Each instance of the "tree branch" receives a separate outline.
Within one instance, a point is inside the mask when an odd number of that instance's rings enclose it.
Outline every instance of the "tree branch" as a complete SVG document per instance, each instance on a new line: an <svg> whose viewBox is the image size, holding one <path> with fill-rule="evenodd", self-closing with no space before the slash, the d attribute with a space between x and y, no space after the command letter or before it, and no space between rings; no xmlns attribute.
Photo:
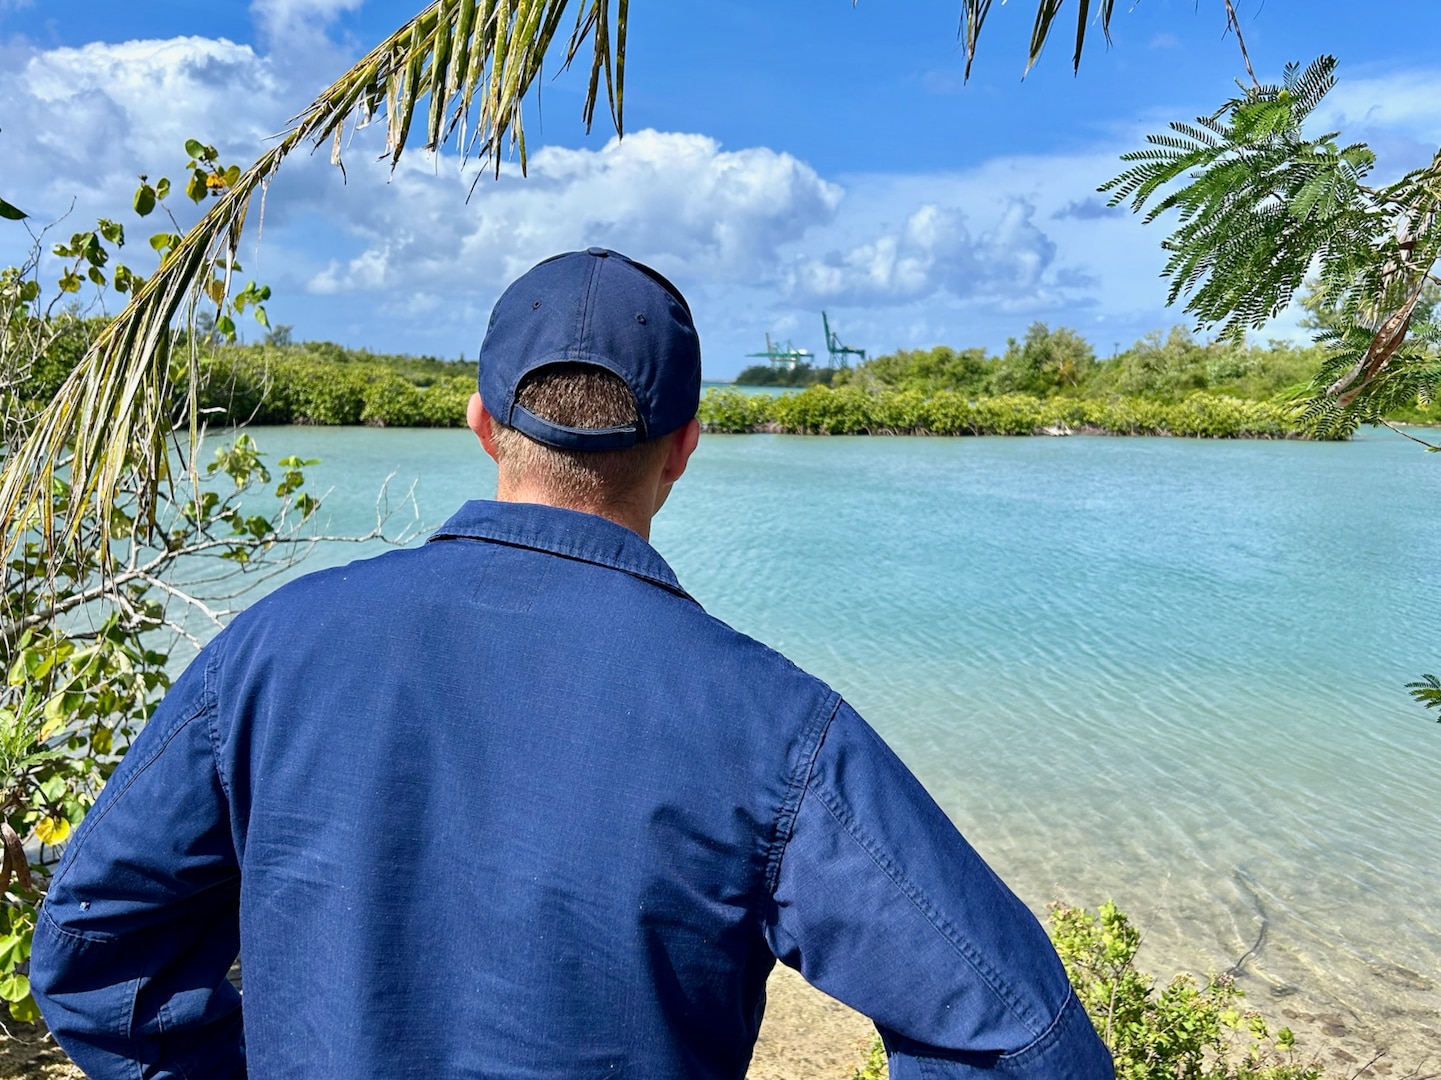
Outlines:
<svg viewBox="0 0 1441 1080"><path fill-rule="evenodd" d="M1430 451L1435 452L1441 452L1441 445L1433 444L1425 440L1404 431L1397 427L1389 421L1383 418L1379 418L1378 422L1400 436L1425 447Z"/></svg>
<svg viewBox="0 0 1441 1080"><path fill-rule="evenodd" d="M1234 32L1246 69L1251 78L1255 89L1260 90L1261 84L1257 78L1251 62L1241 29L1238 16L1231 0L1224 0L1227 16L1227 22L1229 30Z"/></svg>

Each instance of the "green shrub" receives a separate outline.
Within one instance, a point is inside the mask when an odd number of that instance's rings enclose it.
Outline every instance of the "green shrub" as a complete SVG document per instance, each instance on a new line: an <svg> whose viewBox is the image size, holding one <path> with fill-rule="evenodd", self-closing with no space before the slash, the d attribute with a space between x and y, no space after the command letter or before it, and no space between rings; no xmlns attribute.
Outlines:
<svg viewBox="0 0 1441 1080"><path fill-rule="evenodd" d="M382 372L373 376L364 389L364 403L360 418L361 423L372 426L393 427L418 427L457 426L464 422L466 402L473 386L468 380L447 379L422 389L393 372Z"/></svg>
<svg viewBox="0 0 1441 1080"><path fill-rule="evenodd" d="M1076 994L1114 1058L1117 1080L1321 1080L1325 1070L1314 1060L1300 1057L1289 1029L1283 1027L1273 1034L1258 1013L1241 1008L1243 994L1228 976L1212 976L1202 987L1189 975L1178 975L1158 990L1154 977L1134 967L1142 934L1108 901L1095 912L1060 904L1051 907L1049 932ZM864 1064L854 1072L851 1080L879 1080L887 1075L883 1045L877 1037Z"/></svg>
<svg viewBox="0 0 1441 1080"><path fill-rule="evenodd" d="M851 382L836 388L813 386L797 394L779 398L713 389L702 400L699 417L707 431L735 433L764 431L798 434L1030 435L1058 429L1125 435L1173 435L1204 438L1268 437L1301 437L1305 433L1290 406L1195 392L1177 404L1122 396L1103 400L1067 397L1040 398L1022 393L973 398L949 390L926 395L915 389L869 391Z"/></svg>
<svg viewBox="0 0 1441 1080"><path fill-rule="evenodd" d="M840 371L827 367L817 367L803 360L792 367L784 367L767 363L749 366L741 371L734 380L738 385L761 386L801 387L817 384L830 384Z"/></svg>
<svg viewBox="0 0 1441 1080"><path fill-rule="evenodd" d="M1202 987L1189 974L1178 975L1158 991L1154 977L1137 969L1134 963L1142 934L1108 901L1095 912L1060 904L1052 906L1049 931L1077 995L1114 1056L1118 1080L1317 1080L1324 1070L1313 1061L1300 1061L1290 1029L1281 1028L1273 1036L1259 1013L1241 1008L1243 993L1228 976L1211 976Z"/></svg>
<svg viewBox="0 0 1441 1080"><path fill-rule="evenodd" d="M201 361L200 404L214 423L218 417L229 423L401 426L463 426L467 399L474 389L474 377L467 365L421 358L410 364L390 364L390 358L375 359L364 353L348 353L330 342L300 347L270 348L254 346L219 349Z"/></svg>
<svg viewBox="0 0 1441 1080"><path fill-rule="evenodd" d="M734 434L755 432L769 422L769 411L773 398L767 395L747 395L739 391L712 388L706 392L700 405L699 418L707 431Z"/></svg>

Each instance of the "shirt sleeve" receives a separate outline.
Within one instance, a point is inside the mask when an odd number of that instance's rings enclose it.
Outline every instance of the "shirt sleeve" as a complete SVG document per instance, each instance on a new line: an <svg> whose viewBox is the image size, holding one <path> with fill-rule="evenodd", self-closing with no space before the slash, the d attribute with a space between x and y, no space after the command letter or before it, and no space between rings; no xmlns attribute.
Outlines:
<svg viewBox="0 0 1441 1080"><path fill-rule="evenodd" d="M205 667L213 655L214 644L176 682L124 758L65 851L39 913L30 967L32 990L56 1041L93 1080L202 1077L231 1080L245 1077L240 996L225 978L238 953L239 876L226 796L213 756Z"/></svg>
<svg viewBox="0 0 1441 1080"><path fill-rule="evenodd" d="M1109 1080L1114 1074L1110 1056L1072 991L1066 974L1041 925L968 844L903 763L848 705L842 702L819 747L780 861L766 933L774 954L817 987L873 1019L886 1044L892 1080L1009 1076L1070 1080Z"/></svg>

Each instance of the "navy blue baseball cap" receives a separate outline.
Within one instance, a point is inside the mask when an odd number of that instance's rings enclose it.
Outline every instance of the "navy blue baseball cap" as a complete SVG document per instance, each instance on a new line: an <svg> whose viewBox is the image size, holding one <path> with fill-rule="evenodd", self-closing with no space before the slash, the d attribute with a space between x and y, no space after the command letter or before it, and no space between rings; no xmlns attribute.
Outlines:
<svg viewBox="0 0 1441 1080"><path fill-rule="evenodd" d="M495 305L480 353L478 383L485 409L497 420L544 444L562 449L601 450L622 448L676 431L697 414L700 395L700 346L689 307L677 288L655 270L611 250L594 246L586 251L566 253L544 260L510 285ZM533 371L558 363L586 363L611 371L629 387L638 404L639 423L600 429L573 428L541 418L517 402L517 391L523 379Z"/></svg>

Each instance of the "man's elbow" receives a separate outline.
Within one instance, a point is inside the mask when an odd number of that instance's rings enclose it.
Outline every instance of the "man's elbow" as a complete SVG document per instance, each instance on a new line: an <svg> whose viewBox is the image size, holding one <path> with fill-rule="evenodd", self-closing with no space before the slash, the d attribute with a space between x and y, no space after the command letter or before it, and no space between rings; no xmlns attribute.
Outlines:
<svg viewBox="0 0 1441 1080"><path fill-rule="evenodd" d="M1027 1045L1012 1052L951 1052L921 1046L883 1031L888 1051L890 1080L983 1080L994 1077L1005 1077L1017 1080L1114 1080L1114 1067L1111 1056L1077 998L1070 993L1048 1028Z"/></svg>

